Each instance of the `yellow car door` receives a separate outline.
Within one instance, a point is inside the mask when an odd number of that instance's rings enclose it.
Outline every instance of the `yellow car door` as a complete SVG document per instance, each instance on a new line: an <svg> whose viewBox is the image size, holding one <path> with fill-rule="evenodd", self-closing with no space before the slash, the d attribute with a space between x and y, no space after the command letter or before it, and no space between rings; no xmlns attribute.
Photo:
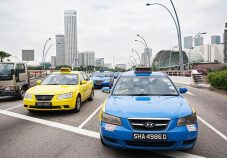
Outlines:
<svg viewBox="0 0 227 158"><path fill-rule="evenodd" d="M92 90L90 86L90 78L85 74L87 73L82 72L82 76L83 75L85 81L87 82L85 87L86 91L85 90L86 99L90 97L91 91Z"/></svg>
<svg viewBox="0 0 227 158"><path fill-rule="evenodd" d="M80 73L80 88L81 96L81 100L84 101L87 99L87 93L86 95L87 87L87 83L82 83L85 81L84 77L82 73Z"/></svg>

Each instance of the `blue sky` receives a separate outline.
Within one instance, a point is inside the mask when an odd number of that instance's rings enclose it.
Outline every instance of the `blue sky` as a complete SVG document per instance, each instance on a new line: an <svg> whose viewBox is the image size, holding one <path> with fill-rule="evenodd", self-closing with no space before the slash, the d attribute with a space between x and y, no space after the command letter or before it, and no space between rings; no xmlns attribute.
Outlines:
<svg viewBox="0 0 227 158"><path fill-rule="evenodd" d="M0 49L8 52L14 55L21 56L21 49L35 49L35 59L41 61L41 54L45 40L50 37L54 39L49 44L55 43L55 34L64 34L64 10L71 9L77 10L78 16L78 51L92 50L96 52L96 57L104 57L106 62L112 62L113 55L115 58L115 64L120 63L127 63L128 59L131 54L131 49L136 49L140 54L143 50L143 46L139 43L134 42L137 33L141 34L146 39L148 44L153 50L154 54L161 49L170 49L177 44L177 39L175 27L171 18L167 12L158 6L145 6L146 3L159 2L171 8L169 0L97 0L8 0L0 0ZM182 36L194 35L198 32L208 32L204 35L205 43L209 43L211 35L223 35L224 24L227 20L227 15L226 11L227 5L227 0L173 0L177 9L182 29ZM50 56L55 55L55 47L52 47L47 57L50 61Z"/></svg>

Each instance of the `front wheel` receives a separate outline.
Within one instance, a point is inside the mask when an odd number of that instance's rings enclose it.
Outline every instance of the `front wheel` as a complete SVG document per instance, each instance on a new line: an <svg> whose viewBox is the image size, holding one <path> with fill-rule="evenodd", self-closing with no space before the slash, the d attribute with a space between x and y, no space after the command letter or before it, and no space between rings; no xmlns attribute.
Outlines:
<svg viewBox="0 0 227 158"><path fill-rule="evenodd" d="M26 90L25 88L21 88L21 90L19 92L18 99L22 100L24 97Z"/></svg>
<svg viewBox="0 0 227 158"><path fill-rule="evenodd" d="M76 113L80 111L81 105L81 97L78 95L76 99L76 104L75 105L74 112L76 112Z"/></svg>

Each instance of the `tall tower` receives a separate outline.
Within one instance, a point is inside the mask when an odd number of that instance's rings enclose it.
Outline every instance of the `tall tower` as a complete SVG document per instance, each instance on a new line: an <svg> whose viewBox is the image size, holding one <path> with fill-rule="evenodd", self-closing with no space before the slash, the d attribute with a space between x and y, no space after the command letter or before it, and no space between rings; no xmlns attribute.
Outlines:
<svg viewBox="0 0 227 158"><path fill-rule="evenodd" d="M64 13L64 21L65 39L65 64L66 64L73 67L76 66L78 66L78 59L77 42L77 22L76 11L74 10L66 10Z"/></svg>
<svg viewBox="0 0 227 158"><path fill-rule="evenodd" d="M64 35L56 35L56 65L65 65L65 42Z"/></svg>

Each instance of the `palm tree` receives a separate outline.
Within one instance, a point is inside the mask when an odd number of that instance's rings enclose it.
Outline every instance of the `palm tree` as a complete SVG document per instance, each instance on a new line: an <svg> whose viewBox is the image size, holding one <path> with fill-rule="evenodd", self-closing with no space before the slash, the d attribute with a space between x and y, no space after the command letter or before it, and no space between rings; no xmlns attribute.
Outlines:
<svg viewBox="0 0 227 158"><path fill-rule="evenodd" d="M3 51L0 51L0 62L3 62L4 59L11 56L11 54L9 54Z"/></svg>

